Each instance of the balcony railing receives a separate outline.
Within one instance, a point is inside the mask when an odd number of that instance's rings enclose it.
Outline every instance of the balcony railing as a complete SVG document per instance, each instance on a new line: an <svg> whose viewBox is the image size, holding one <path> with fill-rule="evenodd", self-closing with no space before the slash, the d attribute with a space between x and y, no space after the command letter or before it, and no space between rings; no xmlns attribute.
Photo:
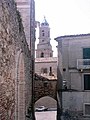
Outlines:
<svg viewBox="0 0 90 120"><path fill-rule="evenodd" d="M90 59L77 59L77 69L90 69Z"/></svg>

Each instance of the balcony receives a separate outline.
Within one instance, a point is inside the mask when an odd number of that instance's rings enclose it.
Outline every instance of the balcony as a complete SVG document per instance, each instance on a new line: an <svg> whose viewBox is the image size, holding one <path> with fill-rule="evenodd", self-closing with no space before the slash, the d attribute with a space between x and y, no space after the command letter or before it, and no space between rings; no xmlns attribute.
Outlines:
<svg viewBox="0 0 90 120"><path fill-rule="evenodd" d="M77 59L77 69L90 69L90 59Z"/></svg>

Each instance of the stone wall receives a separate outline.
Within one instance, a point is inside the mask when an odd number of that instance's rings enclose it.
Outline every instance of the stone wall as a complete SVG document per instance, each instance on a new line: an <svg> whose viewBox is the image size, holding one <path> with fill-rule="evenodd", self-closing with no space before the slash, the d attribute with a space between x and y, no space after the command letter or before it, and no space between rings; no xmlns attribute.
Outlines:
<svg viewBox="0 0 90 120"><path fill-rule="evenodd" d="M27 110L30 104L31 98L31 78L30 71L31 73L30 66L31 66L30 59L30 52L28 48L28 45L26 41L25 35L23 30L22 21L19 13L13 0L0 0L0 89L0 120L26 120L26 116Z"/></svg>
<svg viewBox="0 0 90 120"><path fill-rule="evenodd" d="M40 76L36 74L35 75L35 83L34 90L34 94L35 98L34 96L35 101L33 102L35 102L41 98L47 96L49 96L56 100L56 91L57 93L56 88L57 80L56 79L50 80L44 77Z"/></svg>

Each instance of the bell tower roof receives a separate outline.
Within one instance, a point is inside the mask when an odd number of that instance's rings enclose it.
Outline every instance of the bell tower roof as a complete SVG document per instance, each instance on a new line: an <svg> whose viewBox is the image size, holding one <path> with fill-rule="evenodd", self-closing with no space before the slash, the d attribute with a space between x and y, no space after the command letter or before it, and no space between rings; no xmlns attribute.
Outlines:
<svg viewBox="0 0 90 120"><path fill-rule="evenodd" d="M48 22L47 21L45 16L44 15L44 19L42 23L41 22L41 26L49 26Z"/></svg>

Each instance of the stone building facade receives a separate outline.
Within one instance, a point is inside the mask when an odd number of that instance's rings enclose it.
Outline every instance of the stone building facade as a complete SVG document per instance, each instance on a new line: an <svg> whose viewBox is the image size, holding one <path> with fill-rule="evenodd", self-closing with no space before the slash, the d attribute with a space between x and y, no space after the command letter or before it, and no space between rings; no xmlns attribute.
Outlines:
<svg viewBox="0 0 90 120"><path fill-rule="evenodd" d="M32 92L31 94L32 84L32 70L30 66L32 66L31 56L31 51L28 45L24 31L24 28L22 24L22 20L20 14L17 10L16 4L15 4L14 0L0 0L0 47L0 67L1 65L0 74L0 116L0 120L24 120L28 119L26 116L28 112L28 108L29 108L31 104L31 100Z"/></svg>
<svg viewBox="0 0 90 120"><path fill-rule="evenodd" d="M73 35L61 36L54 39L58 42L58 104L60 108L58 108L58 110L63 110L64 116L67 114L68 117L75 120L89 120L90 118L90 34L82 34L78 35ZM61 113L62 112L58 111L58 115L62 115L61 114ZM60 119L59 116L58 116L58 120Z"/></svg>

